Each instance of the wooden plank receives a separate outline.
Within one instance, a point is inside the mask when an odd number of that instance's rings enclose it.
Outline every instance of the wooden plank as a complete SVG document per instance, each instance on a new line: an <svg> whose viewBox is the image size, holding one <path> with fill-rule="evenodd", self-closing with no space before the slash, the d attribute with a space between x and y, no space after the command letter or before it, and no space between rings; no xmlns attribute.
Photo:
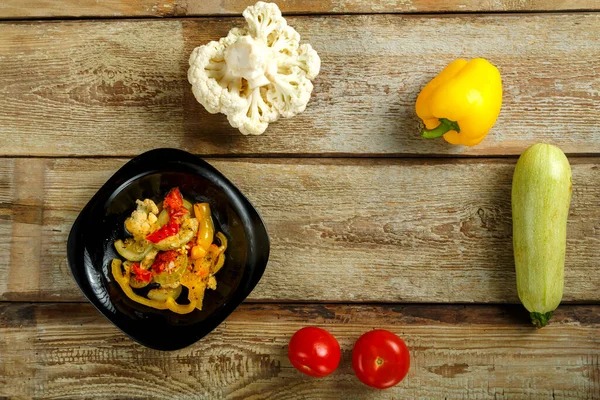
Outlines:
<svg viewBox="0 0 600 400"><path fill-rule="evenodd" d="M152 20L80 21L0 24L0 135L4 140L0 155L79 156L86 155L131 156L156 147L176 147L206 155L443 155L515 155L534 142L542 141L557 144L570 154L600 154L600 109L597 105L600 83L600 38L600 14L487 15L457 15L444 17L392 15L293 17L288 20L319 52L323 62L321 75L316 79L313 97L305 114L273 124L262 137L245 137L229 126L224 115L209 115L194 99L186 76L188 56L196 46L225 35L232 26L241 24L241 19L215 18L156 21ZM453 58L483 56L497 64L503 75L505 90L503 112L489 137L476 147L449 146L442 140L427 141L419 138L414 104L418 91Z"/></svg>
<svg viewBox="0 0 600 400"><path fill-rule="evenodd" d="M4 0L0 5L0 19L47 18L118 17L172 17L218 15L239 15L252 2L245 0L107 0L100 2L93 0L33 0L24 3L18 0ZM518 1L510 0L491 1L487 0L451 0L447 1L425 0L379 0L366 2L359 0L285 0L277 3L284 14L310 14L381 13L481 12L498 12L517 11L522 12L553 11L600 10L600 5L595 0L523 0Z"/></svg>
<svg viewBox="0 0 600 400"><path fill-rule="evenodd" d="M265 219L272 241L271 258L264 277L250 297L255 301L282 301L484 303L518 303L514 273L510 195L514 160L396 160L350 159L328 160L306 159L223 159L210 161L247 195ZM4 218L0 220L1 243L9 243L4 264L0 264L0 300L19 301L82 301L68 270L65 252L67 235L78 213L97 190L125 161L121 159L37 159L45 165L39 181L25 181L27 172L16 164L27 165L28 159L0 159L0 182L8 182L0 191ZM572 158L574 192L569 220L564 302L598 302L600 282L600 189L599 158ZM43 197L31 205L27 215L42 215L41 220L21 215L27 193L43 193ZM17 229L23 237L14 234Z"/></svg>
<svg viewBox="0 0 600 400"><path fill-rule="evenodd" d="M518 307L412 305L408 306L278 305L243 305L211 334L201 341L183 350L165 353L147 349L132 342L88 305L62 304L5 304L0 305L0 379L0 396L36 398L126 398L302 399L306 398L335 399L347 397L354 399L442 398L449 399L591 399L600 397L600 306L560 306L552 324L541 330L534 330ZM382 392L368 388L354 377L351 365L351 349L358 336L374 328L393 330L405 340L411 352L411 368L406 379L397 386ZM294 370L287 358L287 342L296 330L308 324L327 328L338 340L342 348L342 362L333 375L323 379L309 378Z"/></svg>

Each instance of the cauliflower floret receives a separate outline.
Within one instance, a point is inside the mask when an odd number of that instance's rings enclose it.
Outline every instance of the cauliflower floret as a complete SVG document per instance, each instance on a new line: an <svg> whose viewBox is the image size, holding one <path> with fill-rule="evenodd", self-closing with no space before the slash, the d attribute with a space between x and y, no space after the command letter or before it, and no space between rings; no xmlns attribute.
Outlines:
<svg viewBox="0 0 600 400"><path fill-rule="evenodd" d="M310 44L302 44L298 50L299 56L296 60L295 64L305 72L307 78L312 80L319 74L320 68L321 63L318 54L314 50Z"/></svg>
<svg viewBox="0 0 600 400"><path fill-rule="evenodd" d="M289 62L293 62L294 57L288 57L295 54L299 47L300 36L298 32L293 28L289 26L284 26L278 31L278 35L274 37L271 45L270 46L274 52L274 56L282 56L281 62L287 61Z"/></svg>
<svg viewBox="0 0 600 400"><path fill-rule="evenodd" d="M310 98L310 95L313 88L312 82L302 74L298 72L302 70L298 67L291 67L292 73L287 75L278 74L274 76L273 87L267 93L267 98L279 111L283 117L291 117L304 110Z"/></svg>
<svg viewBox="0 0 600 400"><path fill-rule="evenodd" d="M247 105L243 112L228 114L228 120L233 127L237 127L243 135L253 134L263 133L267 128L269 123L277 120L279 116L278 112L271 104L266 102L266 96L267 89L264 87L258 87L253 90L249 96Z"/></svg>
<svg viewBox="0 0 600 400"><path fill-rule="evenodd" d="M287 26L287 21L282 16L281 12L275 3L267 3L260 1L254 5L246 8L242 15L243 15L248 25L248 31L251 36L266 42L271 34L276 33L275 35Z"/></svg>
<svg viewBox="0 0 600 400"><path fill-rule="evenodd" d="M207 286L209 289L216 290L217 284L216 279L213 277L215 276L210 276L208 280Z"/></svg>
<svg viewBox="0 0 600 400"><path fill-rule="evenodd" d="M234 27L229 33L227 37L221 38L218 42L212 41L206 45L198 47L193 51L189 61L190 65L188 72L188 79L192 86L192 90L197 100L205 107L208 112L213 114L221 112L222 107L234 110L242 109L246 103L240 96L242 81L238 78L233 77L228 72L224 57L225 48L236 42L244 33L240 30Z"/></svg>
<svg viewBox="0 0 600 400"><path fill-rule="evenodd" d="M158 208L154 202L148 198L143 201L136 199L137 209L133 211L130 217L126 219L125 226L128 232L133 235L136 240L143 240L149 234L158 229L158 220L157 215L159 212Z"/></svg>
<svg viewBox="0 0 600 400"><path fill-rule="evenodd" d="M279 117L291 117L304 111L310 98L313 87L311 80L318 75L320 68L320 58L314 49L308 44L300 45L300 34L288 25L276 4L259 2L242 12L248 25L245 29L233 28L226 37L199 47L193 51L189 61L188 79L192 86L192 90L197 100L211 113L221 112L226 115L230 124L246 135L250 134L257 135L262 134L271 122L277 121Z"/></svg>

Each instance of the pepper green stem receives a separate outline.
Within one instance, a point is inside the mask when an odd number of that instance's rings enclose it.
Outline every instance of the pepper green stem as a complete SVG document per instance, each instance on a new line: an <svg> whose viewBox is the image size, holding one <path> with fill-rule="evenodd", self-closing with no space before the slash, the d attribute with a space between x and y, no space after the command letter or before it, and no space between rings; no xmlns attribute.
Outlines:
<svg viewBox="0 0 600 400"><path fill-rule="evenodd" d="M553 311L551 311L544 314L536 312L530 312L531 321L537 328L541 328L547 325L553 313Z"/></svg>
<svg viewBox="0 0 600 400"><path fill-rule="evenodd" d="M456 132L460 133L460 128L457 122L448 120L444 118L439 118L440 124L436 128L430 129L423 128L421 132L421 137L429 139L434 138L438 138L442 136L446 133L452 130L456 131Z"/></svg>

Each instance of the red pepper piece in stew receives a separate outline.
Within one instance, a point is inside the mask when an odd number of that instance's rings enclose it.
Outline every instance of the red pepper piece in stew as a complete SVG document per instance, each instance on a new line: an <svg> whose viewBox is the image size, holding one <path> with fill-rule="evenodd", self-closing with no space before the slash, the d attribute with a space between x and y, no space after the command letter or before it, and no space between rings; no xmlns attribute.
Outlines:
<svg viewBox="0 0 600 400"><path fill-rule="evenodd" d="M173 221L180 221L182 216L183 216L190 212L184 207L183 207L178 210L170 212L170 220Z"/></svg>
<svg viewBox="0 0 600 400"><path fill-rule="evenodd" d="M169 213L170 216L174 212L176 212L182 208L184 208L183 203L183 199L180 191L177 187L170 190L164 199L164 207Z"/></svg>
<svg viewBox="0 0 600 400"><path fill-rule="evenodd" d="M146 237L147 240L153 243L157 243L171 236L175 235L179 232L180 224L175 221L170 221L158 230L147 236Z"/></svg>
<svg viewBox="0 0 600 400"><path fill-rule="evenodd" d="M175 235L179 232L181 217L190 212L183 206L183 198L178 188L172 188L165 197L163 204L170 217L169 222L159 229L146 237L147 240L153 243L157 243L171 236Z"/></svg>
<svg viewBox="0 0 600 400"><path fill-rule="evenodd" d="M131 266L137 280L145 282L149 282L152 278L152 271L141 268L139 263L133 263Z"/></svg>
<svg viewBox="0 0 600 400"><path fill-rule="evenodd" d="M184 207L183 198L178 188L176 187L171 190L166 196L163 203L166 210L168 211L171 221L175 221L180 222L182 217L190 212Z"/></svg>
<svg viewBox="0 0 600 400"><path fill-rule="evenodd" d="M166 270L169 264L177 259L178 253L174 250L169 250L171 251L159 252L154 261L151 268L157 274L162 272Z"/></svg>

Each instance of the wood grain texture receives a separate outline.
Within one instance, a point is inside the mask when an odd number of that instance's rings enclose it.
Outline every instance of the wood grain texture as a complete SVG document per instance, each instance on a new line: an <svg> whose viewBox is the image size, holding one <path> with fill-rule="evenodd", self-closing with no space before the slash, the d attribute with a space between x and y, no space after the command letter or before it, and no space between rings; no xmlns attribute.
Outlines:
<svg viewBox="0 0 600 400"><path fill-rule="evenodd" d="M453 155L516 155L538 140L555 144L570 154L600 154L600 109L598 105L600 81L600 14L580 14L413 16L393 15L290 17L289 22L318 50L323 62L310 105L302 115L275 123L261 137L245 137L229 126L224 115L209 115L194 99L186 77L188 57L194 47L225 35L233 25L241 25L241 19L222 18L150 20L74 21L0 24L0 135L4 140L0 155L80 156L84 155L131 156L156 147L176 147L206 155L341 155L352 156ZM413 111L418 91L452 59L485 56L500 68L504 82L504 104L500 118L487 139L474 148L451 146L440 140L429 141L418 138L418 122Z"/></svg>
<svg viewBox="0 0 600 400"><path fill-rule="evenodd" d="M271 238L271 257L265 275L250 297L254 300L273 301L496 303L518 303L514 271L510 198L514 160L390 160L356 159L334 160L300 159L218 159L210 161L247 195L263 216ZM65 252L67 235L78 213L97 190L125 161L121 159L0 159L0 212L0 243L8 257L0 258L0 301L82 301L81 295L69 274ZM600 158L576 158L572 160L574 194L569 219L564 302L598 302L600 282ZM30 178L24 164L38 172Z"/></svg>
<svg viewBox="0 0 600 400"><path fill-rule="evenodd" d="M28 398L108 398L313 399L405 399L428 398L463 399L592 399L600 397L600 306L560 306L553 323L541 330L534 330L518 307L478 306L438 306L424 305L396 306L290 305L243 305L212 333L199 342L183 350L165 353L147 349L134 343L115 328L89 305L0 304L0 365L0 395ZM351 349L357 337L375 327L390 330L403 338L411 351L411 369L406 379L397 386L385 391L373 390L361 384L353 375L351 364ZM308 378L296 371L287 359L287 343L296 330L309 324L326 328L339 340L342 350L342 362L333 375L323 379Z"/></svg>
<svg viewBox="0 0 600 400"><path fill-rule="evenodd" d="M172 17L218 15L240 15L245 8L255 2L247 0L105 0L101 1L89 0L32 0L25 2L17 0L4 0L0 5L0 19L98 17ZM284 0L276 2L284 14L311 14L380 13L472 12L495 12L518 11L522 12L592 10L600 9L600 4L593 0L472 0L450 0L446 1L428 0L377 0L373 1L355 0Z"/></svg>

